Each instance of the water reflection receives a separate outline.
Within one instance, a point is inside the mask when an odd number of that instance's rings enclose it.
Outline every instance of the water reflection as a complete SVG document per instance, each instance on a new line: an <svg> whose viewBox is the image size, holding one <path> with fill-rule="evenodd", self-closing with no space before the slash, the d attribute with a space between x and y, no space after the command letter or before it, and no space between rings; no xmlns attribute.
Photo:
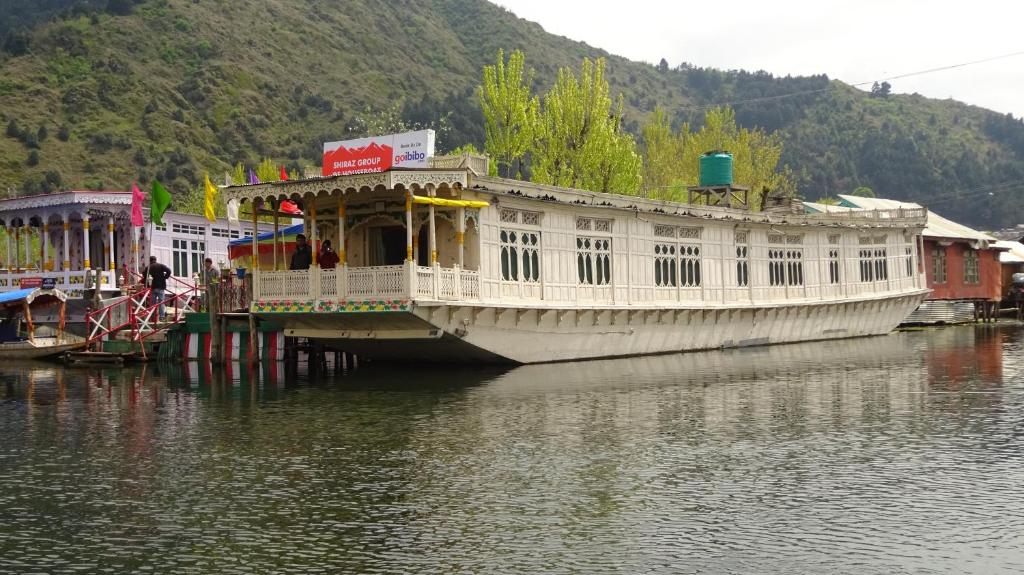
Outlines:
<svg viewBox="0 0 1024 575"><path fill-rule="evenodd" d="M1024 566L1024 506L1022 497L1020 329L985 326L895 334L887 337L718 352L500 369L423 369L377 365L323 378L275 364L215 371L199 364L70 370L36 364L0 368L0 565L0 571L323 572L810 572L855 570L859 573L924 572L1015 572Z"/></svg>

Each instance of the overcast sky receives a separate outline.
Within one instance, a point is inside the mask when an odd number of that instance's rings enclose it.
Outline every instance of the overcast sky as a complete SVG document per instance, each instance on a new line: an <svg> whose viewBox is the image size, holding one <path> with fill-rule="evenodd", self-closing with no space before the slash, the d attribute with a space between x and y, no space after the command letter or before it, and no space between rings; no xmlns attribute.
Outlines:
<svg viewBox="0 0 1024 575"><path fill-rule="evenodd" d="M822 73L851 84L1005 55L1024 51L1024 1L971 2L883 0L801 0L709 2L637 0L613 3L575 0L500 0L495 2L523 18L539 23L549 32L583 42L629 59L656 63L664 57L673 68L684 61L698 66L725 69L764 70L776 75L806 75ZM1024 116L1024 53L1012 57L891 81L894 92L917 93L934 98L950 98L1020 117Z"/></svg>

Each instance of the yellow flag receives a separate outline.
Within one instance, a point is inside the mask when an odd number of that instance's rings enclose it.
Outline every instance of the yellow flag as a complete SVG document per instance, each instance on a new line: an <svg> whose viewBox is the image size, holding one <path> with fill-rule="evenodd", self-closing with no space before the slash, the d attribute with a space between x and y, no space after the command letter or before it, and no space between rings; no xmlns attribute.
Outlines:
<svg viewBox="0 0 1024 575"><path fill-rule="evenodd" d="M208 173L205 176L205 202L204 211L207 219L212 222L216 222L216 216L215 203L218 191L216 187L212 183L209 178Z"/></svg>

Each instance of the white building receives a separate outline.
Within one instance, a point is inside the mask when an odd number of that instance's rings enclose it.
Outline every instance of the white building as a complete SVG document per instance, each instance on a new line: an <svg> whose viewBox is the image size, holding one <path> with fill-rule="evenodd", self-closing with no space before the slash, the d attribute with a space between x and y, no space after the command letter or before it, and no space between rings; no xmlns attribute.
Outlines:
<svg viewBox="0 0 1024 575"><path fill-rule="evenodd" d="M0 291L17 289L22 283L48 277L56 278L56 286L74 297L80 297L85 286L85 269L99 270L104 290L116 290L125 272L145 265L151 252L169 266L176 277L189 283L207 255L216 262L227 261L227 242L245 232L230 227L225 219L211 223L202 216L171 212L164 214L164 226L154 228L150 223L141 231L130 224L132 194L128 192L68 191L0 200L0 225L6 238L0 248L3 265L0 269ZM134 238L140 239L136 258Z"/></svg>

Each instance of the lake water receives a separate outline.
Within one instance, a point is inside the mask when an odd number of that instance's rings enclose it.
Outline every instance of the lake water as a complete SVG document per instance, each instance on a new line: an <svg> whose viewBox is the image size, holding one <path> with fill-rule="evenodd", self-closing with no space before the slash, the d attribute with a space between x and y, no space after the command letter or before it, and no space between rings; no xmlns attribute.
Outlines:
<svg viewBox="0 0 1024 575"><path fill-rule="evenodd" d="M65 369L37 363L0 367L0 572L21 573L481 573L1021 573L1024 567L1024 328L984 326L906 332L875 338L729 351L501 369L405 368L366 364L353 372L314 378L274 368L214 374L196 365L110 369Z"/></svg>

